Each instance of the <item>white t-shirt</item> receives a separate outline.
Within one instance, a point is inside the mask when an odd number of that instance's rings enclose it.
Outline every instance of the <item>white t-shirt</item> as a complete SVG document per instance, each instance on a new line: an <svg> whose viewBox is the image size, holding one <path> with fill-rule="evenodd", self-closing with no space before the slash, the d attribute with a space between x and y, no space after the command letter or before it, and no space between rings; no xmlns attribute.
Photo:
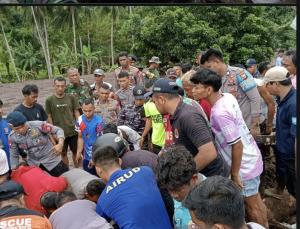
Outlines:
<svg viewBox="0 0 300 229"><path fill-rule="evenodd" d="M129 141L133 144L134 148L134 150L138 150L140 149L140 145L139 145L141 137L136 131L127 126L123 125L119 126L118 125L118 131L120 136L123 137L120 131L119 130L120 130L124 131L127 135L128 137L128 141Z"/></svg>
<svg viewBox="0 0 300 229"><path fill-rule="evenodd" d="M262 160L261 153L243 118L240 108L236 99L232 94L227 93L223 93L221 98L215 103L211 110L211 116L210 121L212 130L215 136L215 140L217 147L218 152L222 154L225 160L230 167L232 163L232 145L236 143L241 140L243 145L243 152L240 170L240 175L242 180L249 180L254 178L258 176L262 173L263 168L263 164Z"/></svg>

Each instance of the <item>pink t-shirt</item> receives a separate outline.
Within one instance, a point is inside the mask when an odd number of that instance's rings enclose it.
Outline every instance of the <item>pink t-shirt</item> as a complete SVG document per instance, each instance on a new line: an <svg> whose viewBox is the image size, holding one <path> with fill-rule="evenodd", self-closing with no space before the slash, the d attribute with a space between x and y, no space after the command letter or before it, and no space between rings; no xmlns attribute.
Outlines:
<svg viewBox="0 0 300 229"><path fill-rule="evenodd" d="M297 82L296 84L297 77L298 76L294 75L291 77L291 81L294 88L296 89L296 88Z"/></svg>
<svg viewBox="0 0 300 229"><path fill-rule="evenodd" d="M210 121L212 130L214 134L218 152L221 153L228 165L231 166L232 160L232 145L236 143L241 140L243 145L243 152L240 170L240 175L242 180L249 180L258 176L262 173L263 168L263 164L262 160L261 153L243 118L240 108L236 99L232 94L227 93L223 93L221 98L215 103L211 110L211 116Z"/></svg>

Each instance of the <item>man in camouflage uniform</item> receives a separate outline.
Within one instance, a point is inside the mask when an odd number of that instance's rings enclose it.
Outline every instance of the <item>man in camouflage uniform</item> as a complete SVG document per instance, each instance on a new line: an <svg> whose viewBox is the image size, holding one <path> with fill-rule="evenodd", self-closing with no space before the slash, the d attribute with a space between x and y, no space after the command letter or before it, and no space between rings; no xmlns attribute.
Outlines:
<svg viewBox="0 0 300 229"><path fill-rule="evenodd" d="M159 79L159 73L158 69L159 65L161 62L159 59L159 57L154 56L149 60L149 64L150 64L148 68L143 69L144 79L144 83L146 90L149 90L152 86L154 82L158 79Z"/></svg>
<svg viewBox="0 0 300 229"><path fill-rule="evenodd" d="M9 113L7 117L7 121L10 125L13 130L9 135L10 149L11 168L13 169L18 166L19 162L20 150L24 151L27 155L27 164L32 165L38 166L42 169L46 171L51 175L56 177L67 171L68 171L68 166L64 164L61 158L60 153L62 152L64 140L64 133L62 129L58 127L43 121L30 121L26 122L26 118L20 111L14 111ZM53 134L58 138L58 143L55 142Z"/></svg>
<svg viewBox="0 0 300 229"><path fill-rule="evenodd" d="M145 88L141 86L135 86L133 90L133 94L135 99L134 104L131 104L127 105L123 108L119 114L118 119L117 125L120 126L124 125L130 127L141 135L143 132L145 125L145 119L142 118L145 117L144 113L144 109L143 107L145 99L144 100L144 95L146 92Z"/></svg>
<svg viewBox="0 0 300 229"><path fill-rule="evenodd" d="M70 83L68 84L65 92L68 94L71 94L75 96L78 100L80 105L82 105L83 101L87 98L91 98L93 96L92 91L88 83L82 79L80 79L80 75L78 69L76 68L71 68L67 70L67 75L69 79Z"/></svg>
<svg viewBox="0 0 300 229"><path fill-rule="evenodd" d="M120 66L114 71L115 73L115 85L117 89L119 89L118 80L118 75L122 72L128 72L130 81L130 83L132 86L139 85L144 85L144 82L143 75L139 70L139 69L135 67L130 65L130 60L127 52L121 52L118 56L118 62Z"/></svg>
<svg viewBox="0 0 300 229"><path fill-rule="evenodd" d="M116 125L118 114L120 111L120 105L118 101L111 98L109 98L110 93L111 93L109 85L105 83L103 83L100 87L99 89L98 96L99 99L95 102L95 113L98 114L103 117L105 123L115 123Z"/></svg>

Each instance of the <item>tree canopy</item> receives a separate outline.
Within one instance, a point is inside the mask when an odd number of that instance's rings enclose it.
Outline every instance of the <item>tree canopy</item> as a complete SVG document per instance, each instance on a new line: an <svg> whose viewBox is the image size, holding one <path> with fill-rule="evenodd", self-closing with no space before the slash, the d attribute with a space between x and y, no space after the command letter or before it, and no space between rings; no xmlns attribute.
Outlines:
<svg viewBox="0 0 300 229"><path fill-rule="evenodd" d="M50 77L64 73L65 69L71 66L78 66L84 74L91 73L94 68L101 67L105 70L110 70L117 66L115 57L119 51L127 51L141 58L141 64L146 65L151 56L159 56L165 65L177 62L193 62L196 53L211 47L220 48L224 54L226 61L232 64L243 63L249 58L255 58L258 62L272 59L276 50L280 48L287 49L296 47L296 35L290 24L297 13L295 8L290 6L154 6L38 6L28 7L14 6L8 6L0 8L0 21L3 29L0 34L2 41L0 48L0 81L5 82L16 80L20 74L20 79Z"/></svg>

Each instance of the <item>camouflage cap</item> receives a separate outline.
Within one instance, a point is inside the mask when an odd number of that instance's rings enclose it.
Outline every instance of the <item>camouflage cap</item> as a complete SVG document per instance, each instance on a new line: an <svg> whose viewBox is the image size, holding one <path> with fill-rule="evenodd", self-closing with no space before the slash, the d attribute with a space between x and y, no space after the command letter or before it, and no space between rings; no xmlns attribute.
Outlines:
<svg viewBox="0 0 300 229"><path fill-rule="evenodd" d="M149 63L157 63L157 64L161 63L161 60L160 62L159 57L155 56L153 56L149 61Z"/></svg>

